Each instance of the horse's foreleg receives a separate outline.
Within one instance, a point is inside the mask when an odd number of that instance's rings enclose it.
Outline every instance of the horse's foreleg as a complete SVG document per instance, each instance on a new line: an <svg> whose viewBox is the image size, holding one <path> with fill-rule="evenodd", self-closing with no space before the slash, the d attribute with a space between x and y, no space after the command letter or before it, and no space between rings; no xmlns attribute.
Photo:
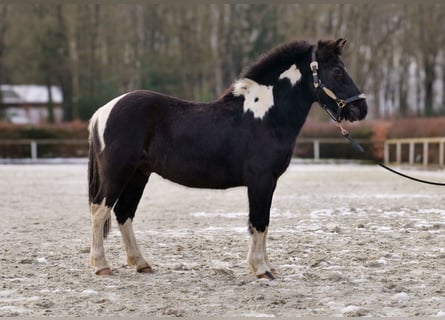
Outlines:
<svg viewBox="0 0 445 320"><path fill-rule="evenodd" d="M268 257L266 248L267 246L268 228L268 226L265 231L265 233L263 239L264 257L265 262L271 271L273 275L274 273L275 275L276 271L272 266L270 262Z"/></svg>
<svg viewBox="0 0 445 320"><path fill-rule="evenodd" d="M257 230L251 227L251 241L248 256L248 263L251 270L256 276L260 278L264 277L268 278L273 279L273 271L270 265L267 254L266 247L267 233L267 229L263 232Z"/></svg>
<svg viewBox="0 0 445 320"><path fill-rule="evenodd" d="M264 278L274 279L273 273L276 271L270 265L267 253L267 237L271 202L276 183L273 179L266 179L268 180L258 181L248 188L249 202L249 230L251 234L251 241L248 256L248 263L251 270L258 278L266 277Z"/></svg>
<svg viewBox="0 0 445 320"><path fill-rule="evenodd" d="M152 268L146 261L142 255L137 245L132 225L132 219L128 218L124 224L119 223L119 227L122 237L127 256L127 261L128 265L132 266L136 266L136 271L143 273L149 273L153 272Z"/></svg>
<svg viewBox="0 0 445 320"><path fill-rule="evenodd" d="M111 270L105 257L104 242L104 226L106 221L110 218L111 214L111 209L105 205L106 200L104 198L101 204L91 204L91 213L92 235L92 240L91 245L90 256L91 264L94 266L96 275L107 275L111 274Z"/></svg>

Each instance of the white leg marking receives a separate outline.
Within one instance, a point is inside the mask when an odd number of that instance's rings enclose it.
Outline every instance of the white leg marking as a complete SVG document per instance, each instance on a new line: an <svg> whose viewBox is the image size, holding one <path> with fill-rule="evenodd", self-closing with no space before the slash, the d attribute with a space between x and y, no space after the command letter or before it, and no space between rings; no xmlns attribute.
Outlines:
<svg viewBox="0 0 445 320"><path fill-rule="evenodd" d="M255 118L263 118L265 114L274 104L273 90L273 86L268 86L262 85L248 78L244 78L234 83L233 90L233 94L236 96L244 95L244 113L248 110L252 111Z"/></svg>
<svg viewBox="0 0 445 320"><path fill-rule="evenodd" d="M96 204L91 204L92 239L90 255L91 263L95 268L96 273L102 270L110 268L108 264L105 257L103 232L105 221L110 217L111 213L111 209L105 205L105 198L100 205Z"/></svg>
<svg viewBox="0 0 445 320"><path fill-rule="evenodd" d="M301 74L299 70L294 63L292 66L281 74L279 78L280 79L288 78L292 85L293 86L295 85L297 81L301 79Z"/></svg>
<svg viewBox="0 0 445 320"><path fill-rule="evenodd" d="M271 272L271 268L268 264L268 260L266 250L267 227L265 232L258 232L255 228L251 228L254 230L251 239L251 244L248 256L248 263L253 273L258 276L264 275L267 272Z"/></svg>
<svg viewBox="0 0 445 320"><path fill-rule="evenodd" d="M119 228L121 233L127 255L127 261L128 265L137 267L135 268L139 271L145 268L149 268L150 266L143 257L137 245L136 240L133 229L131 219L127 219L127 221L123 224L119 224Z"/></svg>
<svg viewBox="0 0 445 320"><path fill-rule="evenodd" d="M269 269L267 270L272 271L273 269L273 268L270 263L267 252L267 243L268 231L268 227L266 227L264 234L263 240L264 258L265 262L267 265Z"/></svg>
<svg viewBox="0 0 445 320"><path fill-rule="evenodd" d="M96 124L101 145L101 150L105 149L105 142L103 137L109 115L116 103L123 97L129 93L126 93L122 95L113 99L103 106L98 109L93 115L90 120L89 126L90 138L91 140L91 135L93 131L93 125Z"/></svg>

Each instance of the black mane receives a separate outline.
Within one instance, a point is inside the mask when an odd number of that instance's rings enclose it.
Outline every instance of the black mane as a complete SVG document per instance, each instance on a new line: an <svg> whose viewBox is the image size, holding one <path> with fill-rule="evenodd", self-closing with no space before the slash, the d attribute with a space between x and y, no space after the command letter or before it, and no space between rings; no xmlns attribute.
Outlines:
<svg viewBox="0 0 445 320"><path fill-rule="evenodd" d="M289 42L278 46L261 56L258 60L248 67L241 73L240 78L248 78L262 84L271 84L278 79L279 75L293 64L296 64L301 71L304 67L302 63L306 62L303 58L307 56L309 51L313 49L313 45L305 41L300 41L295 41ZM307 68L309 68L308 64Z"/></svg>

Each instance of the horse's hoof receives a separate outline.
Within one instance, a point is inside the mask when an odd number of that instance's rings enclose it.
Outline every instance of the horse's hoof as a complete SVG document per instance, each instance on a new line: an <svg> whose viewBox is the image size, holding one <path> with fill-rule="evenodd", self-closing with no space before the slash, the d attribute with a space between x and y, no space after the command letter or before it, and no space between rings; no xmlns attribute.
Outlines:
<svg viewBox="0 0 445 320"><path fill-rule="evenodd" d="M265 279L274 280L275 278L275 277L271 272L267 271L265 273L261 275L257 275L257 278L261 279Z"/></svg>
<svg viewBox="0 0 445 320"><path fill-rule="evenodd" d="M137 269L137 272L140 273L154 273L154 271L151 266L148 265L148 266L143 267L139 269Z"/></svg>
<svg viewBox="0 0 445 320"><path fill-rule="evenodd" d="M101 269L95 272L96 275L102 276L107 275L111 275L113 274L110 268L106 267L108 268Z"/></svg>

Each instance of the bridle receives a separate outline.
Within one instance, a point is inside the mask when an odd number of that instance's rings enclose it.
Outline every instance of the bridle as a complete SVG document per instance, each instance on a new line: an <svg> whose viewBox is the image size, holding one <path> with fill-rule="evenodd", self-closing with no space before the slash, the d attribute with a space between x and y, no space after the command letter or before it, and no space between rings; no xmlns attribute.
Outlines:
<svg viewBox="0 0 445 320"><path fill-rule="evenodd" d="M342 99L337 96L333 91L325 86L319 78L318 73L318 63L316 59L316 49L314 48L312 52L312 56L310 65L311 71L312 69L313 83L317 99L320 105L328 114L332 119L338 123L341 122L341 110L349 104L356 101L366 99L366 95L362 93L353 96L346 99ZM336 116L332 111L327 108L326 104L322 103L318 93L319 88L323 93L331 99L335 101L338 107Z"/></svg>

